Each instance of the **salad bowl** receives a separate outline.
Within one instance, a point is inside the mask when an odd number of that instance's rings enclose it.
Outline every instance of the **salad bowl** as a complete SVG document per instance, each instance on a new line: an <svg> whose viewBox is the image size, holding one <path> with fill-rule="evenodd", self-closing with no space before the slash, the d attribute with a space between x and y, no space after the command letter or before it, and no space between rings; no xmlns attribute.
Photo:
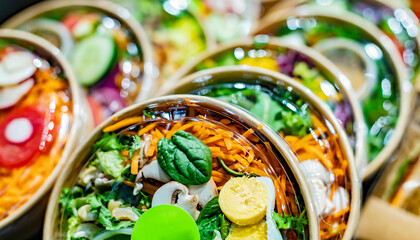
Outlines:
<svg viewBox="0 0 420 240"><path fill-rule="evenodd" d="M231 66L229 67L219 67L200 71L190 75L181 80L179 84L164 94L194 94L212 97L240 107L246 110L268 124L289 146L298 160L298 164L305 176L314 199L315 208L319 221L321 239L351 239L357 226L360 208L360 184L359 177L351 148L344 130L328 106L311 91L307 88L285 75L264 69L248 66Z"/></svg>
<svg viewBox="0 0 420 240"><path fill-rule="evenodd" d="M175 205L185 210L196 222L196 230L203 239L212 239L218 235L240 238L246 233L255 239L258 235L265 239L280 239L281 235L288 239L318 239L318 224L310 192L303 175L296 163L295 157L282 139L266 125L244 111L224 102L202 96L186 95L172 95L152 99L129 107L119 112L97 127L84 144L79 148L65 167L72 170L63 172L54 188L46 215L44 231L44 239L68 239L72 237L83 237L91 239L132 235L133 224L161 204ZM184 160L191 161L188 172L170 167L170 162L181 159L167 155L175 145L186 154ZM252 188L237 187L238 196L229 190L237 184L248 184L252 182ZM165 232L166 227L156 222L156 228L161 232ZM243 201L239 199L249 194L252 200ZM259 204L265 205L266 200L268 205L260 210ZM264 188L271 194L265 198ZM187 173L198 170L202 173L197 174ZM118 215L118 211L124 211L128 214ZM216 224L206 225L207 220ZM171 201L171 193L176 195ZM192 161L198 157L200 161ZM189 149L195 149L193 154ZM178 224L180 230L184 227ZM284 221L286 225L279 224Z"/></svg>
<svg viewBox="0 0 420 240"><path fill-rule="evenodd" d="M154 75L155 68L152 47L142 27L134 18L127 9L108 1L66 1L59 0L41 2L24 10L5 22L2 26L8 28L15 28L34 33L41 36L56 45L63 53L69 61L79 83L83 87L88 99L89 106L92 111L95 126L117 111L135 102L149 98L157 86L157 81Z"/></svg>
<svg viewBox="0 0 420 240"><path fill-rule="evenodd" d="M68 63L58 49L45 40L29 33L14 30L0 29L1 81L0 92L0 170L1 174L0 219L0 238L27 238L41 229L41 220L47 204L48 194L68 159L82 137L88 120L83 113L85 112L82 92Z"/></svg>
<svg viewBox="0 0 420 240"><path fill-rule="evenodd" d="M411 107L412 87L404 64L393 41L373 24L354 14L342 11L332 12L326 12L319 8L304 5L296 8L273 13L266 16L255 34L265 34L280 37L285 41L289 41L302 45L307 45L317 50L333 61L338 68L349 78L353 88L361 104L367 129L367 144L368 164L362 175L365 180L377 171L389 158L399 144L407 124Z"/></svg>

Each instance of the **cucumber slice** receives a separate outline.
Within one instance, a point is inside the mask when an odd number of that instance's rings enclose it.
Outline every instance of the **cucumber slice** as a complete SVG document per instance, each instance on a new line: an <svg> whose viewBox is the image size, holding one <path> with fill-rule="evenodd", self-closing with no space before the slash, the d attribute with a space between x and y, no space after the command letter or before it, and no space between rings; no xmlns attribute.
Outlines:
<svg viewBox="0 0 420 240"><path fill-rule="evenodd" d="M101 79L111 68L116 57L116 45L113 38L111 36L103 34L95 34L88 37L76 44L74 54L71 60L72 65L79 82L84 86L91 86Z"/></svg>

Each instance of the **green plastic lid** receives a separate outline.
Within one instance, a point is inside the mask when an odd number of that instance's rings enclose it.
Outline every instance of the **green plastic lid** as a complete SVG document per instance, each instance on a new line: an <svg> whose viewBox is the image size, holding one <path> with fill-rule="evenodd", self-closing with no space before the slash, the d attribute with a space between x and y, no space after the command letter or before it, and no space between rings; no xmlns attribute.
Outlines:
<svg viewBox="0 0 420 240"><path fill-rule="evenodd" d="M199 240L200 238L199 232L196 224L193 218L185 211L177 206L169 205L160 205L151 208L141 215L134 227L131 238L133 240L180 240L178 239L187 240Z"/></svg>

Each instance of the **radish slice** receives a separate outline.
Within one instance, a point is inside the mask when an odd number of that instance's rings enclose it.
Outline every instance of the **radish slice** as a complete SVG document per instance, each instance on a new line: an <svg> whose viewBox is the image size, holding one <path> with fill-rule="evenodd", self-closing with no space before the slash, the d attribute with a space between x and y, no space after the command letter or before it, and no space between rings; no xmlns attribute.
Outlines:
<svg viewBox="0 0 420 240"><path fill-rule="evenodd" d="M13 106L31 89L34 85L34 79L30 79L20 84L14 86L2 88L0 88L0 110L8 108Z"/></svg>
<svg viewBox="0 0 420 240"><path fill-rule="evenodd" d="M14 52L10 53L3 57L2 61L0 63L0 86L5 86L17 84L27 79L33 75L37 69L33 62L34 57L31 53L19 51L20 52Z"/></svg>
<svg viewBox="0 0 420 240"><path fill-rule="evenodd" d="M33 126L31 122L31 121L26 118L17 118L13 120L6 126L5 132L5 136L6 138L10 143L19 144L23 143L29 140L33 134L34 130Z"/></svg>

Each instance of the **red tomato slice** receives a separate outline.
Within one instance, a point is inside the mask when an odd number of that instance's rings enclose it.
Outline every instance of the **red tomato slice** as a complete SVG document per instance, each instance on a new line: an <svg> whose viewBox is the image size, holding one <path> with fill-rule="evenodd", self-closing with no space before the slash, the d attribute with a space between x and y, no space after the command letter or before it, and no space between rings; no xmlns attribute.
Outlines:
<svg viewBox="0 0 420 240"><path fill-rule="evenodd" d="M67 27L70 31L75 27L81 18L79 15L73 14L69 14L61 21L63 25Z"/></svg>
<svg viewBox="0 0 420 240"><path fill-rule="evenodd" d="M7 168L14 168L23 166L30 162L33 157L40 151L40 144L42 140L44 129L48 126L45 126L45 110L38 106L28 106L16 109L9 113L0 123L0 166ZM5 135L5 130L9 123L18 118L25 118L29 120L33 128L33 132L30 139L22 143L18 144L8 141ZM17 128L16 131L20 131Z"/></svg>
<svg viewBox="0 0 420 240"><path fill-rule="evenodd" d="M103 108L101 107L100 103L99 103L91 97L87 97L87 100L91 110L93 116L94 126L97 126L105 120Z"/></svg>

